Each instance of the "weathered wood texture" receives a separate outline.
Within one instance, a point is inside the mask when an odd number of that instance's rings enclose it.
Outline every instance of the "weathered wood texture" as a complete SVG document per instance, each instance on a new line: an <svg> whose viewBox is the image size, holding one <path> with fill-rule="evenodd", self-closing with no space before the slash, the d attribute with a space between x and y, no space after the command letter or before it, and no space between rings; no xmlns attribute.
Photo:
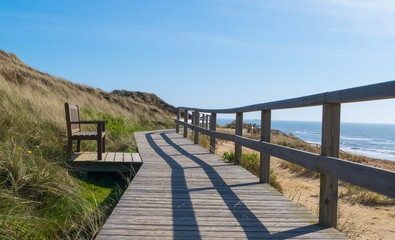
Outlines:
<svg viewBox="0 0 395 240"><path fill-rule="evenodd" d="M185 110L184 113L184 122L187 123L188 123L188 110ZM186 138L187 138L187 133L188 131L186 125L184 125L183 137Z"/></svg>
<svg viewBox="0 0 395 240"><path fill-rule="evenodd" d="M97 152L80 152L78 153L74 153L71 158L68 162L70 169L77 172L134 172L134 168L135 169L141 166L142 161L138 153L111 152L105 152L102 156L102 160L97 160Z"/></svg>
<svg viewBox="0 0 395 240"><path fill-rule="evenodd" d="M214 113L212 113L210 117L210 131L215 132L216 130L216 114ZM215 137L212 133L210 136L210 153L216 154L215 153L216 142Z"/></svg>
<svg viewBox="0 0 395 240"><path fill-rule="evenodd" d="M346 239L343 235L333 228L327 228L317 224L317 218L298 205L286 198L267 184L260 184L257 178L242 167L227 163L216 155L210 154L206 150L177 134L173 130L135 133L135 137L142 159L144 163L99 233L96 239L231 239L284 239L288 238L305 239Z"/></svg>
<svg viewBox="0 0 395 240"><path fill-rule="evenodd" d="M105 152L107 153L103 153L103 160L98 162L141 162L141 159L138 153L115 152L114 152ZM97 154L94 152L81 152L77 153L74 153L71 159L71 161L77 162L80 161L98 161L97 158Z"/></svg>
<svg viewBox="0 0 395 240"><path fill-rule="evenodd" d="M269 110L290 108L314 106L322 105L328 103L341 103L356 102L372 100L395 98L395 80L387 82L352 88L329 92L322 93L313 95L290 99L272 102L258 104L235 108L225 109L206 109L183 107L178 107L181 109L187 109L193 111L197 111L209 113L227 113L248 112L265 110Z"/></svg>
<svg viewBox="0 0 395 240"><path fill-rule="evenodd" d="M240 113L236 113L236 125L235 134L239 136L242 136L242 131L243 117L243 113L239 112ZM238 143L235 142L235 164L240 164L242 152L242 145Z"/></svg>
<svg viewBox="0 0 395 240"><path fill-rule="evenodd" d="M321 154L325 156L329 156L338 158L340 149L340 104L337 103L333 104L325 104L323 107L322 134ZM338 179L332 176L324 174L320 174L320 189L319 212L319 223L324 226L330 226L337 227L337 214L338 192Z"/></svg>
<svg viewBox="0 0 395 240"><path fill-rule="evenodd" d="M200 113L195 111L194 114L194 123L196 126L200 126ZM195 130L194 133L194 143L197 144L199 143L199 134L198 130Z"/></svg>
<svg viewBox="0 0 395 240"><path fill-rule="evenodd" d="M271 110L264 110L262 111L261 112L261 141L269 142L270 144L271 124ZM263 183L269 183L270 181L270 154L265 153L261 152L260 155L260 182Z"/></svg>
<svg viewBox="0 0 395 240"><path fill-rule="evenodd" d="M177 109L177 119L179 122L181 115L181 109ZM176 132L179 133L179 125L177 122L176 127Z"/></svg>

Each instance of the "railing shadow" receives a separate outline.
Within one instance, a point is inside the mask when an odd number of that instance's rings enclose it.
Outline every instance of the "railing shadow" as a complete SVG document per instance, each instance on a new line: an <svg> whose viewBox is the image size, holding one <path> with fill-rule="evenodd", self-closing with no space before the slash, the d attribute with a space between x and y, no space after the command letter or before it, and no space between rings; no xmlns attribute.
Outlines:
<svg viewBox="0 0 395 240"><path fill-rule="evenodd" d="M185 239L186 235L182 232L185 229L181 223L185 222L185 218L188 218L189 227L188 228L188 237L200 238L200 234L194 211L193 211L191 199L188 190L186 182L184 170L181 165L177 163L174 159L163 151L155 142L152 137L152 133L148 133L146 136L147 141L155 152L166 161L167 164L171 167L172 171L171 183L172 187L172 211L173 223L174 239ZM180 204L180 197L182 197L182 208L178 207ZM179 191L174 191L174 189L186 190L180 193Z"/></svg>
<svg viewBox="0 0 395 240"><path fill-rule="evenodd" d="M195 214L192 207L190 192L201 191L215 189L222 199L239 224L243 229L248 239L257 238L257 237L262 239L269 238L283 239L295 237L325 229L325 228L317 224L313 224L284 231L271 234L269 231L253 212L246 206L242 202L242 201L232 189L234 187L258 184L256 183L239 184L233 185L228 185L214 168L201 159L191 154L175 143L166 135L166 131L159 134L165 141L168 144L180 153L200 166L213 184L213 188L188 189L185 178L184 169L177 161L160 149L151 136L153 133L146 134L146 138L155 152L165 160L172 169L172 182L174 238L177 239L186 238L184 228L185 217L189 217L188 224L193 225L187 228L192 234L187 236L194 236L200 238L199 228L197 223ZM176 206L180 203L180 193L183 197L183 205L182 210ZM253 223L253 228L250 224ZM183 233L177 231L184 231Z"/></svg>

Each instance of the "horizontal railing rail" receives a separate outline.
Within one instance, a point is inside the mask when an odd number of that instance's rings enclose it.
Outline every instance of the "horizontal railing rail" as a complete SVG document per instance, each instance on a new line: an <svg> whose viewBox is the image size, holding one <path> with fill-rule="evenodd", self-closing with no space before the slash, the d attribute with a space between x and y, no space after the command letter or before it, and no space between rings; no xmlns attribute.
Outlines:
<svg viewBox="0 0 395 240"><path fill-rule="evenodd" d="M313 171L333 176L346 182L365 188L392 198L395 198L395 173L391 171L360 164L337 158L330 157L299 150L292 148L256 140L227 133L213 131L187 123L180 121L176 121L181 125L185 126L202 134L215 137L215 138L229 141L237 143L243 146L259 152L264 152L276 157L298 165Z"/></svg>
<svg viewBox="0 0 395 240"><path fill-rule="evenodd" d="M284 100L245 106L236 108L222 109L208 109L185 107L178 107L178 109L201 112L204 113L221 113L226 114L230 113L247 112L281 109L305 107L317 106L329 103L345 103L366 101L384 99L395 98L395 81L386 82L359 87L329 92L306 96Z"/></svg>
<svg viewBox="0 0 395 240"><path fill-rule="evenodd" d="M210 136L210 152L215 154L215 140L220 139L235 142L235 164L240 163L242 147L246 147L257 151L261 153L260 183L269 183L270 173L270 155L320 173L319 224L336 227L337 219L338 179L370 190L395 199L395 172L356 163L339 159L340 131L340 109L341 103L357 102L373 100L395 98L395 81L382 83L313 95L279 101L227 109L208 109L184 107L178 107L176 123L176 131L179 132L179 125L184 126L184 137L187 137L188 128L194 131L194 143L199 144L199 133ZM271 110L313 106L323 106L322 134L321 155L316 154L270 143L271 115ZM261 141L247 138L242 136L243 112L261 111ZM229 113L236 113L236 134L231 134L216 131L216 117L218 113L224 114ZM192 111L192 123L188 123L189 111ZM210 113L210 115L206 114L201 118L199 113ZM183 111L184 121L180 120Z"/></svg>

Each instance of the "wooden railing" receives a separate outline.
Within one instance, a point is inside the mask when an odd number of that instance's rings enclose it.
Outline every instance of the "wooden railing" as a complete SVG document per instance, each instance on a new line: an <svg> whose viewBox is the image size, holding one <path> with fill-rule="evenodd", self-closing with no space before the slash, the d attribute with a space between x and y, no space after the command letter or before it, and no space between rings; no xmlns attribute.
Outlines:
<svg viewBox="0 0 395 240"><path fill-rule="evenodd" d="M320 174L319 224L326 226L336 227L337 221L338 179L390 197L395 199L395 172L385 170L339 159L340 125L340 108L342 103L357 102L372 100L395 98L395 81L391 81L377 84L341 90L279 101L228 109L204 109L185 107L178 107L176 130L178 133L180 124L184 126L183 137L187 137L187 129L189 128L194 131L194 143L198 145L199 133L210 136L210 152L215 154L215 138L235 142L235 164L239 163L241 158L242 146L261 152L260 165L260 182L269 184L270 170L270 156L274 156L309 169ZM321 155L316 154L270 143L271 115L271 110L315 106L323 105L322 132ZM242 137L243 112L261 111L261 141ZM235 135L216 131L216 117L218 113L225 114L236 113L236 126ZM206 124L201 124L200 113L209 114L209 130ZM188 123L189 111L192 111L192 124ZM180 120L183 110L184 121Z"/></svg>

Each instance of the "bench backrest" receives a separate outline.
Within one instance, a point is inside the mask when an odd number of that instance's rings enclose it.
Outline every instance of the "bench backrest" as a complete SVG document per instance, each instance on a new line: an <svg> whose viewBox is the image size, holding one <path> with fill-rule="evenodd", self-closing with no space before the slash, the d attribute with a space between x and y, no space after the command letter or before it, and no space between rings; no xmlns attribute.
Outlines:
<svg viewBox="0 0 395 240"><path fill-rule="evenodd" d="M70 104L66 102L65 105L66 120L68 137L70 138L72 135L76 133L81 131L81 129L80 124L71 124L71 122L78 121L80 121L79 114L79 106L77 105L70 105Z"/></svg>

